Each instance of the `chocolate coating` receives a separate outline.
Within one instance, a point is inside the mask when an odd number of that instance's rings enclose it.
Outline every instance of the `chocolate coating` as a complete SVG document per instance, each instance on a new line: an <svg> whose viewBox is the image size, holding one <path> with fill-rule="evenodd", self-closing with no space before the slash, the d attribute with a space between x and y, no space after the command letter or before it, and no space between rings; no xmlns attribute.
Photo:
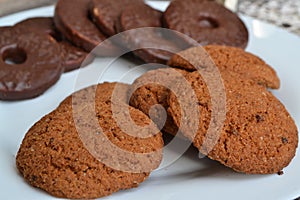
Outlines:
<svg viewBox="0 0 300 200"><path fill-rule="evenodd" d="M247 47L248 39L248 33L247 29L244 24L238 16L234 13L227 9L223 6L213 1L203 0L187 0L183 1L179 0L173 0L167 9L164 14L164 23L166 27L180 32L194 39L202 45L214 44L223 45L233 46L243 48Z"/></svg>
<svg viewBox="0 0 300 200"><path fill-rule="evenodd" d="M125 7L129 5L139 3L143 3L143 0L95 0L91 0L90 9L91 17L92 15L93 20L100 30L107 35L111 36L117 34L116 26L118 22L120 14L124 8Z"/></svg>
<svg viewBox="0 0 300 200"><path fill-rule="evenodd" d="M64 40L60 42L59 43L59 44L61 48L64 53L64 72L68 72L79 68L82 67L84 67L91 63L94 59L94 57L92 54L88 54L88 53L73 45L69 42L65 40Z"/></svg>
<svg viewBox="0 0 300 200"><path fill-rule="evenodd" d="M67 72L87 65L91 63L92 62L94 57L83 50L73 45L64 38L63 37L58 31L55 27L54 22L52 17L37 17L35 18L30 18L20 22L15 25L14 28L20 29L22 32L27 31L37 31L43 33L49 34L51 36L58 42L63 54L63 61L64 71Z"/></svg>
<svg viewBox="0 0 300 200"><path fill-rule="evenodd" d="M125 33L126 37L124 38L124 42L128 48L133 49L139 49L133 52L136 55L146 62L161 63L165 64L170 58L173 54L183 50L173 42L171 40L167 40L163 35L161 30L149 29L139 29L137 28L148 27L162 27L161 18L163 13L157 10L156 10L145 4L139 4L141 3L128 6L124 9L120 17L120 26L122 31L132 30L131 31ZM153 48L144 48L148 46L155 47ZM134 29L138 29L138 30L133 30Z"/></svg>
<svg viewBox="0 0 300 200"><path fill-rule="evenodd" d="M17 100L33 98L43 93L59 79L63 69L61 59L61 55L59 46L53 38L47 35L34 32L21 33L10 27L0 28L1 35L0 36L0 99L5 100ZM8 65L8 61L12 61L12 63Z"/></svg>
<svg viewBox="0 0 300 200"><path fill-rule="evenodd" d="M55 25L60 32L70 41L77 46L80 47L89 52L91 51L107 38L104 34L99 31L98 29L89 18L89 1L85 0L59 0L56 5L54 19ZM118 47L116 47L111 41L107 41L103 43L101 48L94 52L92 52L100 56L109 56L116 55L119 51Z"/></svg>

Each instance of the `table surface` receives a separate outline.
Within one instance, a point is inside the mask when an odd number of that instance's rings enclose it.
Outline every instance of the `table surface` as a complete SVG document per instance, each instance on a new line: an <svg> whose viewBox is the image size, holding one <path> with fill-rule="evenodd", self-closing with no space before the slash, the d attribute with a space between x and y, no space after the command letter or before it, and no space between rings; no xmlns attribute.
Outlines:
<svg viewBox="0 0 300 200"><path fill-rule="evenodd" d="M294 33L300 36L300 0L240 0L239 11L244 14L276 25L286 29L289 31Z"/></svg>

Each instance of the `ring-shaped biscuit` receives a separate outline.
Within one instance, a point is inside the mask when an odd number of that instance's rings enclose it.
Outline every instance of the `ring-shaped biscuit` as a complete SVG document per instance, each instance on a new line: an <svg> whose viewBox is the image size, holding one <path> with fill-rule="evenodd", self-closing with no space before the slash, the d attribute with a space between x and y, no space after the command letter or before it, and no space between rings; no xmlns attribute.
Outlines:
<svg viewBox="0 0 300 200"><path fill-rule="evenodd" d="M80 47L89 52L101 44L101 48L92 52L99 56L112 56L119 52L119 48L110 41L106 41L107 37L102 33L90 19L89 14L89 5L90 1L84 0L59 0L56 5L54 19L55 25L60 32L70 41L77 46ZM102 42L106 40L103 44Z"/></svg>
<svg viewBox="0 0 300 200"><path fill-rule="evenodd" d="M19 29L23 31L37 31L43 33L49 34L50 35L58 42L61 49L64 55L63 60L64 72L68 72L85 66L89 64L93 61L94 57L83 50L73 45L63 37L61 33L58 32L54 24L53 18L51 17L36 17L32 18L29 18L18 23L13 27Z"/></svg>
<svg viewBox="0 0 300 200"><path fill-rule="evenodd" d="M223 6L213 1L203 0L187 0L183 1L179 0L173 0L170 4L164 14L163 20L166 27L180 32L192 38L202 45L206 45L211 44L231 46L243 48L247 47L248 39L248 33L247 29L245 25L239 17L234 13L227 9Z"/></svg>
<svg viewBox="0 0 300 200"><path fill-rule="evenodd" d="M1 33L0 38L0 100L17 100L33 98L41 94L58 81L63 71L61 53L60 49L56 41L51 37L47 35L34 32L28 33L22 33L10 27L2 27L0 30Z"/></svg>

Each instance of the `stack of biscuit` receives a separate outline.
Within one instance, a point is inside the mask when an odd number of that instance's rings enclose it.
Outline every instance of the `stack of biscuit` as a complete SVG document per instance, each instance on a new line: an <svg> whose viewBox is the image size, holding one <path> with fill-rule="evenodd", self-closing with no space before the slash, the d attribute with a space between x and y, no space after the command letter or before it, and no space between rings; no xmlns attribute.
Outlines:
<svg viewBox="0 0 300 200"><path fill-rule="evenodd" d="M181 0L173 0L165 12L154 9L141 0L112 1L108 0L58 0L53 17L36 17L24 20L10 27L1 27L0 46L2 59L0 59L0 100L20 100L33 98L42 94L49 88L58 81L63 72L68 72L87 65L93 61L94 56L119 56L132 51L134 56L144 61L165 64L173 54L193 46L212 44L227 45L245 48L248 42L248 31L241 19L235 14L216 2L207 0L186 0L183 7ZM31 38L36 38L36 43L27 43ZM49 56L42 50L49 49ZM20 75L20 71L28 75L24 76Z"/></svg>
<svg viewBox="0 0 300 200"><path fill-rule="evenodd" d="M267 174L280 172L294 157L298 142L298 135L297 128L292 118L277 98L267 88L279 89L279 79L273 69L258 57L239 48L211 45L202 47L194 47L176 54L169 60L168 65L172 67L150 71L141 76L132 85L130 89L134 91L130 99L130 105L139 109L147 114L155 104L161 104L167 111L167 119L163 131L174 135L178 133L192 141L194 146L203 154L239 172L254 174ZM159 109L151 113L155 122L161 117Z"/></svg>

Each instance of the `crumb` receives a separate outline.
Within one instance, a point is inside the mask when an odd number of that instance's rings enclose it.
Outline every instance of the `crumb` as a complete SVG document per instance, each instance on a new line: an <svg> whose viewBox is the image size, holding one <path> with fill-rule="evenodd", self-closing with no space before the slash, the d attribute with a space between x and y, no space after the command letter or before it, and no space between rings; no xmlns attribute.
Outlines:
<svg viewBox="0 0 300 200"><path fill-rule="evenodd" d="M282 171L277 172L277 174L281 176L282 175L285 173L281 170Z"/></svg>

